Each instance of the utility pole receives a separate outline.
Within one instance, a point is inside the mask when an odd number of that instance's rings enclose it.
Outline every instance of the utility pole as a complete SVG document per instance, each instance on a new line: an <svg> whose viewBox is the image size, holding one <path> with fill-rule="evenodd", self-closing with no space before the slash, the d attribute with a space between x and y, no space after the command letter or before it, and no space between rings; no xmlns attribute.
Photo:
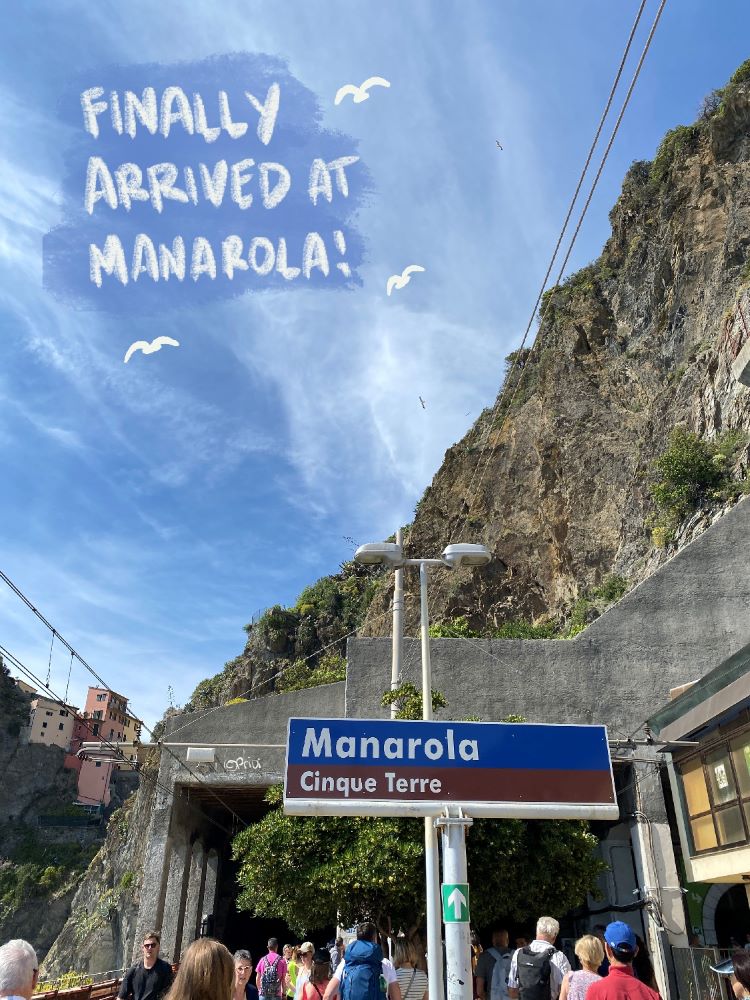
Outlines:
<svg viewBox="0 0 750 1000"><path fill-rule="evenodd" d="M443 961L439 902L440 898L440 879L438 845L434 818L429 816L424 818L425 834L425 855L428 977L430 985L430 1000L443 1000ZM423 721L432 720L432 682L427 592L428 584L428 560L421 560L419 564L420 584L420 601Z"/></svg>

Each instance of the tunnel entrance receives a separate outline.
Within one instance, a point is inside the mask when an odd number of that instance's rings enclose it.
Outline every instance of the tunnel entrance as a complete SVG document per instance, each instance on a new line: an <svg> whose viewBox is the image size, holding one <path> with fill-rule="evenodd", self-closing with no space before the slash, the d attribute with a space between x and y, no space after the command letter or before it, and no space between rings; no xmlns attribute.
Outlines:
<svg viewBox="0 0 750 1000"><path fill-rule="evenodd" d="M304 939L297 933L292 931L284 921L257 917L247 910L238 910L237 905L240 888L237 878L241 864L232 860L231 841L244 826L259 822L270 811L263 799L268 787L248 786L235 786L211 786L215 795L206 788L189 786L189 801L211 822L210 843L218 853L220 860L213 917L213 935L224 943L231 952L241 949L250 951L255 966L267 950L267 942L270 937L278 938L280 949L285 944L299 944ZM323 946L335 936L335 926L322 926L311 930L309 937L316 946ZM295 872L288 871L288 885L293 889ZM183 792L188 791L187 786L183 786ZM275 862L269 857L269 865Z"/></svg>

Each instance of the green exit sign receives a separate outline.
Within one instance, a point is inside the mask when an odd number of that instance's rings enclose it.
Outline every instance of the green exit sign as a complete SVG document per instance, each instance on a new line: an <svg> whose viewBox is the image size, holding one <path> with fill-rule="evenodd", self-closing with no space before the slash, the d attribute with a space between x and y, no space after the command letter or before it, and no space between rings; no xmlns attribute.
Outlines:
<svg viewBox="0 0 750 1000"><path fill-rule="evenodd" d="M469 885L464 883L443 883L441 887L442 897L442 918L445 923L458 922L469 923Z"/></svg>

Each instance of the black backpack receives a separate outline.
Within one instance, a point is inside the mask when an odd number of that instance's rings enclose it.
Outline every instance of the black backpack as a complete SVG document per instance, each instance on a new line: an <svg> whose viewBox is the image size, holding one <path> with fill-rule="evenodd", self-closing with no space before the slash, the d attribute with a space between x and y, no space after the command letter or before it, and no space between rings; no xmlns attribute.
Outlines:
<svg viewBox="0 0 750 1000"><path fill-rule="evenodd" d="M519 987L519 993L521 1000L551 1000L551 958L555 953L555 949L551 947L541 952L533 951L528 946L519 951L517 958L517 976Z"/></svg>

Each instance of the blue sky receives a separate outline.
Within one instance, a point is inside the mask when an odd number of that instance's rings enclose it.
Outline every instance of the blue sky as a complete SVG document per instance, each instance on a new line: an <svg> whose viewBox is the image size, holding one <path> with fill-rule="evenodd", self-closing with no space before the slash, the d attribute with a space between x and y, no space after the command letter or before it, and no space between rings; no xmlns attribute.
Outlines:
<svg viewBox="0 0 750 1000"><path fill-rule="evenodd" d="M505 355L519 342L638 5L634 0L472 0L468 2L212 2L106 5L41 0L17 7L0 40L0 443L4 472L0 503L0 565L90 663L152 724L167 704L170 684L178 703L243 647L242 627L260 608L293 601L303 586L336 569L356 543L385 537L407 520L449 446L461 437L498 390ZM374 185L358 212L357 227L366 242L360 288L337 292L317 287L267 291L149 315L118 315L73 308L42 287L42 238L62 221L64 156L78 136L58 103L74 82L105 67L193 61L236 51L279 57L320 102L323 127L352 137ZM652 157L665 130L694 119L704 95L723 84L746 57L750 10L744 0L670 0L574 254L570 271L595 258L609 232L607 216L630 161ZM0 643L37 671L46 674L50 636L5 587L0 592ZM361 103L332 103L338 87L376 74L392 82ZM122 362L131 341L172 335L182 346ZM410 262L426 267L407 287L387 298L385 280ZM52 685L64 690L69 661L59 649L53 657ZM76 666L70 695L81 703L88 678ZM657 3L651 0L635 47L639 53Z"/></svg>

